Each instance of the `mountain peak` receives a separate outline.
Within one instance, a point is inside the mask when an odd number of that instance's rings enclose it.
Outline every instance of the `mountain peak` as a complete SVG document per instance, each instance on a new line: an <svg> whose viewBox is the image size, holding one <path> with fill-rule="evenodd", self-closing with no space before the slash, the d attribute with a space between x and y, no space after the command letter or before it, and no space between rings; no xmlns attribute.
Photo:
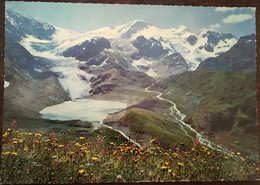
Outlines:
<svg viewBox="0 0 260 185"><path fill-rule="evenodd" d="M201 62L197 69L198 70L217 70L238 71L255 71L256 67L255 56L255 36L253 33L252 35L244 36L240 38L236 44L231 47L228 51L218 56L213 58L209 58Z"/></svg>
<svg viewBox="0 0 260 185"><path fill-rule="evenodd" d="M129 22L128 21L127 25L132 26L137 24L150 25L147 23L143 20L133 20Z"/></svg>
<svg viewBox="0 0 260 185"><path fill-rule="evenodd" d="M24 38L25 38L29 35L30 35L38 39L47 40L51 40L53 35L55 31L55 28L51 25L38 19L28 16L24 16L22 15L18 12L12 9L7 9L6 14L5 12L6 18L5 16L6 33L7 35L17 42L19 42Z"/></svg>
<svg viewBox="0 0 260 185"><path fill-rule="evenodd" d="M189 31L189 30L186 26L182 25L178 27L175 29L179 31L177 32Z"/></svg>
<svg viewBox="0 0 260 185"><path fill-rule="evenodd" d="M123 38L131 38L131 36L139 31L146 29L151 25L147 23L142 20L135 20L133 21L132 21L126 24L126 27L125 25L124 30L127 30L120 36Z"/></svg>

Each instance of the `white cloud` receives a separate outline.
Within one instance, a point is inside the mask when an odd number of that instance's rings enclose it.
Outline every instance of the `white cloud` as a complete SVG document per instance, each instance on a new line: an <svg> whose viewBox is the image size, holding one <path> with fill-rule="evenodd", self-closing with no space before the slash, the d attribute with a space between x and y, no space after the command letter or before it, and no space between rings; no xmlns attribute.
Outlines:
<svg viewBox="0 0 260 185"><path fill-rule="evenodd" d="M218 30L216 29L220 28L220 24L213 24L215 25L210 25L210 29L213 30Z"/></svg>
<svg viewBox="0 0 260 185"><path fill-rule="evenodd" d="M214 10L217 12L222 12L233 11L237 9L238 8L232 7L233 8L227 7L218 7Z"/></svg>
<svg viewBox="0 0 260 185"><path fill-rule="evenodd" d="M219 27L220 28L221 27L220 24L217 23L217 24L210 25L209 27L205 28L206 27L200 28L200 32L201 32L210 31L208 30L213 31L217 31Z"/></svg>
<svg viewBox="0 0 260 185"><path fill-rule="evenodd" d="M252 15L248 14L233 14L223 19L224 24L225 23L235 23L242 22L247 20L252 19Z"/></svg>

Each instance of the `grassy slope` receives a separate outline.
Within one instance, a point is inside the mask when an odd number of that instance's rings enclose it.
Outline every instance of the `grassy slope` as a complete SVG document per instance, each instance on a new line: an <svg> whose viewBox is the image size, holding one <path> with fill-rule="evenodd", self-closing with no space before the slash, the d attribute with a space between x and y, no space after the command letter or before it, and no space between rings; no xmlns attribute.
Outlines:
<svg viewBox="0 0 260 185"><path fill-rule="evenodd" d="M126 110L125 114L118 120L118 116L114 121L118 123L117 124L122 126L121 128L127 126L130 131L137 140L142 139L145 137L150 139L155 138L159 139L162 145L166 147L169 147L172 143L177 142L182 143L188 146L190 146L191 142L191 139L187 136L185 134L175 122L174 122L169 118L161 114L147 110L139 108L132 108L127 110ZM111 118L110 121L105 121L106 124L111 124L112 120Z"/></svg>
<svg viewBox="0 0 260 185"><path fill-rule="evenodd" d="M158 85L157 88L165 93L166 97L176 102L178 107L186 114L189 115L187 121L195 126L196 129L211 135L214 140L236 150L244 151L247 153L257 153L257 142L256 107L255 77L249 73L242 73L226 71L195 71L191 72L186 72L169 78Z"/></svg>
<svg viewBox="0 0 260 185"><path fill-rule="evenodd" d="M65 99L67 99L67 95L62 89L57 79L54 75L50 75L42 79L38 79L33 77L25 70L21 68L17 67L16 62L11 60L5 59L6 79L10 83L8 87L4 89L4 126L9 125L10 121L14 119L27 118L27 119L36 118L36 119L40 118L40 114L38 112L47 106L55 104L61 102Z"/></svg>

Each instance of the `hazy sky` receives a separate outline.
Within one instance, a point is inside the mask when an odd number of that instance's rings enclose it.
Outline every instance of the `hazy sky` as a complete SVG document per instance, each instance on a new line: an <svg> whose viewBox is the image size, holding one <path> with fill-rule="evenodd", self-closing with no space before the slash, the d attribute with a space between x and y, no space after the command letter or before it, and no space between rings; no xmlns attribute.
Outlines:
<svg viewBox="0 0 260 185"><path fill-rule="evenodd" d="M193 32L198 32L203 29L210 28L225 33L232 33L238 37L249 34L255 33L255 8L226 8L206 7L172 6L138 5L122 5L94 4L72 3L60 3L38 2L14 2L10 1L6 3L6 7L14 9L22 14L40 19L54 25L76 31L90 31L101 27L121 25L133 20L142 20L155 26L162 28L169 28L183 25L189 28Z"/></svg>

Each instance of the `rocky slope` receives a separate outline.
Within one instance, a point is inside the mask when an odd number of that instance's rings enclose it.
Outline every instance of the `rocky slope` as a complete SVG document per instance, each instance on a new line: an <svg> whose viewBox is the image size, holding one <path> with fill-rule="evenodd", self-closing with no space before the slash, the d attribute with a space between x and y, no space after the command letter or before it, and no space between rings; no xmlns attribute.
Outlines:
<svg viewBox="0 0 260 185"><path fill-rule="evenodd" d="M38 20L34 18L28 17L23 16L17 12L11 9L7 9L5 15L6 17L5 22L5 26L6 36L11 37L15 42L19 42L23 40L23 38L27 37L31 35L38 39L43 40L51 40L52 36L55 32L56 31L55 27L45 22Z"/></svg>
<svg viewBox="0 0 260 185"><path fill-rule="evenodd" d="M186 72L171 77L157 84L154 88L164 92L165 97L177 103L177 105L187 116L186 122L192 125L201 132L207 135L213 140L230 148L242 151L248 154L257 154L257 133L256 110L256 104L255 49L254 34L240 38L239 42L228 51L218 57L204 60L196 71Z"/></svg>
<svg viewBox="0 0 260 185"><path fill-rule="evenodd" d="M12 40L6 36L5 59L5 80L9 82L9 86L4 89L4 118L7 123L12 119L21 117L30 119L35 118L40 118L38 111L48 106L62 102L68 98L67 94L64 91L60 85L55 74L51 72L42 66L38 65L34 57L23 47Z"/></svg>
<svg viewBox="0 0 260 185"><path fill-rule="evenodd" d="M145 88L154 82L152 78L145 74L140 72L131 71L127 71L114 68L100 74L96 77L92 77L90 80L91 81L91 85L92 91L91 89L90 94L104 94L108 93L116 88L124 88L135 89L139 88L143 90Z"/></svg>
<svg viewBox="0 0 260 185"><path fill-rule="evenodd" d="M247 36L241 37L238 41L231 49L217 57L213 58L209 58L200 63L200 64L197 69L198 70L206 70L213 69L218 70L239 71L250 71L255 72L256 70L256 39L255 33Z"/></svg>

